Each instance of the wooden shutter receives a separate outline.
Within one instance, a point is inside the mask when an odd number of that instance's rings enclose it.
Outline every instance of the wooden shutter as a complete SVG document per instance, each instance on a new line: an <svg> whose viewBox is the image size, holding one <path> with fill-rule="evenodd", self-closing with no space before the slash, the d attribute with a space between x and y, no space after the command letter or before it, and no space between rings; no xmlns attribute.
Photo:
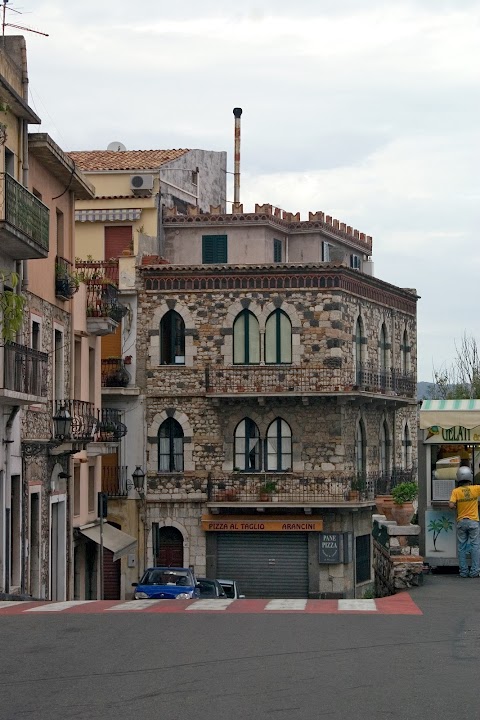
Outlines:
<svg viewBox="0 0 480 720"><path fill-rule="evenodd" d="M122 343L121 326L119 326L114 333L102 337L101 344L101 358L103 359L115 357L117 358L122 356Z"/></svg>
<svg viewBox="0 0 480 720"><path fill-rule="evenodd" d="M105 226L104 245L104 257L106 261L112 258L119 258L122 254L123 250L130 248L132 240L132 226Z"/></svg>
<svg viewBox="0 0 480 720"><path fill-rule="evenodd" d="M282 244L281 240L277 239L274 239L274 262L282 262Z"/></svg>
<svg viewBox="0 0 480 720"><path fill-rule="evenodd" d="M211 235L209 236L202 236L202 263L206 264L219 263L227 263L227 235Z"/></svg>

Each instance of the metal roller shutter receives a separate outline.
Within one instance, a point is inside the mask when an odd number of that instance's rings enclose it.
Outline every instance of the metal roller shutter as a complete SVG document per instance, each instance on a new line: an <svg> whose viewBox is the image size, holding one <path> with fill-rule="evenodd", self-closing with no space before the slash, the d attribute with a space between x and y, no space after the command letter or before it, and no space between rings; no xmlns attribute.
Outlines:
<svg viewBox="0 0 480 720"><path fill-rule="evenodd" d="M306 533L217 533L217 577L237 580L242 593L251 598L308 598L308 538Z"/></svg>

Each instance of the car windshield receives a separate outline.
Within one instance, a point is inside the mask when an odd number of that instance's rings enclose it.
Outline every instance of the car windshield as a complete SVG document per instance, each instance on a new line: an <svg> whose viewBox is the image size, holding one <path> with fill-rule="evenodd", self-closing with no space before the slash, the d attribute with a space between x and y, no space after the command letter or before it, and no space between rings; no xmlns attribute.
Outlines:
<svg viewBox="0 0 480 720"><path fill-rule="evenodd" d="M140 584L145 585L166 585L191 586L193 583L189 574L181 571L153 569L147 571L142 579Z"/></svg>
<svg viewBox="0 0 480 720"><path fill-rule="evenodd" d="M207 580L200 579L198 582L201 597L217 597L218 595L215 582Z"/></svg>
<svg viewBox="0 0 480 720"><path fill-rule="evenodd" d="M221 583L221 585L228 599L229 598L235 598L235 592L234 585L229 583Z"/></svg>

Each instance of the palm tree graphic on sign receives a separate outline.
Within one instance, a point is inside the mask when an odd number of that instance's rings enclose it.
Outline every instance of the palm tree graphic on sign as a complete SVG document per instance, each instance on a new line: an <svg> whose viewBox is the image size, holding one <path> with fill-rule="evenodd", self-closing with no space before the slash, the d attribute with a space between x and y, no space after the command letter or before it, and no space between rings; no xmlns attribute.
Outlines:
<svg viewBox="0 0 480 720"><path fill-rule="evenodd" d="M443 515L442 517L437 519L431 520L427 529L428 531L433 533L433 546L435 552L443 552L437 548L436 543L439 536L442 531L448 532L453 530L453 521L445 516Z"/></svg>

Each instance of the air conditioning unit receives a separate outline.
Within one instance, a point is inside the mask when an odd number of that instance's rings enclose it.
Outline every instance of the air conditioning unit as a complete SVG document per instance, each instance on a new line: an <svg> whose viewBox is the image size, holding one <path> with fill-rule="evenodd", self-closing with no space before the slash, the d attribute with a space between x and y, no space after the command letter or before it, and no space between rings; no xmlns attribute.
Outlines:
<svg viewBox="0 0 480 720"><path fill-rule="evenodd" d="M154 181L154 176L150 174L143 175L135 175L131 176L130 181L130 187L132 191L136 194L151 194L153 189Z"/></svg>

